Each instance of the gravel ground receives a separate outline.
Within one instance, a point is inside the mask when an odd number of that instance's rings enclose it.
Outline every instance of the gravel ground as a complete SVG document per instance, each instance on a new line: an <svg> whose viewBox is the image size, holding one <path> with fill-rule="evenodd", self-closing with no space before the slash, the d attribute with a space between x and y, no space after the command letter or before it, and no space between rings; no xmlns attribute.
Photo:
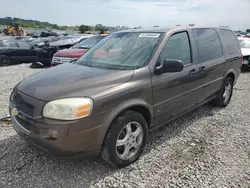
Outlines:
<svg viewBox="0 0 250 188"><path fill-rule="evenodd" d="M52 159L46 155L31 148L15 134L10 124L0 123L0 187L40 188L45 187L59 187L63 188L74 187L78 188L93 187L196 187L239 187L250 188L250 182L250 101L248 100L250 93L250 73L243 73L240 77L234 91L231 103L227 108L222 109L218 108L214 108L209 105L203 106L181 118L151 133L149 139L146 150L140 160L134 164L120 170L114 169L98 158L79 160L70 160L64 161ZM28 65L20 65L10 67L0 68L1 82L1 88L0 103L2 110L0 115L7 115L8 98L9 93L14 85L20 80L39 70L28 69Z"/></svg>
<svg viewBox="0 0 250 188"><path fill-rule="evenodd" d="M31 75L42 70L43 69L31 69L29 66L32 64L18 64L20 65L16 65L5 67L0 67L0 108L1 106L0 114L0 118L5 116L9 114L8 111L8 100L11 92L14 86L20 81L25 78L26 78ZM0 138L1 140L1 136Z"/></svg>

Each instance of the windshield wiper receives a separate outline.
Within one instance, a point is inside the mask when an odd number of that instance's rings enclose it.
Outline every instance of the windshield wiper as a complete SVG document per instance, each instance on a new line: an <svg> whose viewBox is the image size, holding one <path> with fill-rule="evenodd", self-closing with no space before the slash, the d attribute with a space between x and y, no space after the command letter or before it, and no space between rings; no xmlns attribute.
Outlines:
<svg viewBox="0 0 250 188"><path fill-rule="evenodd" d="M77 48L84 49L90 49L90 47L79 47Z"/></svg>

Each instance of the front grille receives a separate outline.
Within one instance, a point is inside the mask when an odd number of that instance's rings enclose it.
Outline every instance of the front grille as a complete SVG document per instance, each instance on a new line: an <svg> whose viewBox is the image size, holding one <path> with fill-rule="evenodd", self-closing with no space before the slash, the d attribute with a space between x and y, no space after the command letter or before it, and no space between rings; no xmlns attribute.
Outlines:
<svg viewBox="0 0 250 188"><path fill-rule="evenodd" d="M13 101L17 108L22 111L26 113L27 115L32 116L33 116L34 108L35 107L31 105L19 98L14 94L13 97Z"/></svg>
<svg viewBox="0 0 250 188"><path fill-rule="evenodd" d="M21 126L27 130L30 131L31 127L31 123L23 119L18 116L16 116L16 119Z"/></svg>
<svg viewBox="0 0 250 188"><path fill-rule="evenodd" d="M59 57L55 57L57 56L53 57L53 61L52 59L53 63L69 63L72 59L73 61L73 58Z"/></svg>
<svg viewBox="0 0 250 188"><path fill-rule="evenodd" d="M244 56L243 59L246 60L250 61L250 56Z"/></svg>

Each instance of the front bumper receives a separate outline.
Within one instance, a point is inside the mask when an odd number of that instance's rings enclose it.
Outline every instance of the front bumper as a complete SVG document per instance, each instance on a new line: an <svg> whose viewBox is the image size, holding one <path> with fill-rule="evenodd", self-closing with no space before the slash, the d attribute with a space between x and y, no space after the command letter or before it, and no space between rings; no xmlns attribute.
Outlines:
<svg viewBox="0 0 250 188"><path fill-rule="evenodd" d="M98 155L101 149L102 143L105 135L105 131L103 125L97 125L93 122L97 122L91 118L85 118L80 120L74 121L58 121L54 120L46 119L42 117L31 117L24 112L12 101L10 101L9 106L12 122L13 127L20 136L22 138L29 143L34 146L38 149L43 151L53 156L61 158L68 158L85 155ZM51 137L49 133L50 130L56 131L57 135L56 139ZM17 110L15 114L13 113L13 109Z"/></svg>
<svg viewBox="0 0 250 188"><path fill-rule="evenodd" d="M55 66L60 64L69 63L73 60L77 58L64 57L60 57L54 56L51 62L51 66Z"/></svg>

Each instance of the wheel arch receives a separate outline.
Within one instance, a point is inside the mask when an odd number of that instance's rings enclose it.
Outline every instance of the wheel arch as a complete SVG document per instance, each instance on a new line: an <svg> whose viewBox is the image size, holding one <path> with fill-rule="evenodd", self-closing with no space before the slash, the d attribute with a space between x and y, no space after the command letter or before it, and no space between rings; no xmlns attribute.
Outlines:
<svg viewBox="0 0 250 188"><path fill-rule="evenodd" d="M11 59L9 55L7 53L3 52L4 53L0 53L0 56L3 55L7 56Z"/></svg>
<svg viewBox="0 0 250 188"><path fill-rule="evenodd" d="M137 112L141 114L145 119L147 123L148 129L153 123L153 107L151 107L144 101L140 99L134 99L122 103L112 110L111 114L108 119L106 123L107 127L103 141L102 145L102 149L107 136L107 134L113 121L119 116L125 112L129 110Z"/></svg>
<svg viewBox="0 0 250 188"><path fill-rule="evenodd" d="M236 72L232 69L231 69L227 71L224 77L224 78L228 77L232 78L233 82L234 85L236 82Z"/></svg>

